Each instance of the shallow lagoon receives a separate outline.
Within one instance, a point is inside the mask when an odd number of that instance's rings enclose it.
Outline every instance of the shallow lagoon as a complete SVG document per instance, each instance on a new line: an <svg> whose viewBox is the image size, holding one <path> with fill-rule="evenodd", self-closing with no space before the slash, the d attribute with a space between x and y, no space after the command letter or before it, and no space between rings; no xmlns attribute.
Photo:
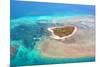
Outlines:
<svg viewBox="0 0 100 67"><path fill-rule="evenodd" d="M46 18L46 16L42 18L42 16L40 16L40 18L36 20L36 18L34 21L34 17L32 20L32 17L25 17L12 20L11 21L11 49L14 48L16 48L14 52L12 50L11 52L12 56L11 54L11 66L15 66L32 65L37 65L50 64L67 63L84 62L88 62L95 61L95 57L94 55L92 56L77 57L75 58L76 57L68 58L66 55L66 59L64 56L64 58L60 57L60 56L56 58L57 57L48 56L50 57L43 55L41 47L40 46L38 49L39 44L41 46L41 42L42 43L47 39L45 38L50 39L48 38L53 39L49 37L51 35L49 31L47 29L48 27L57 26L64 26L65 24L70 25L75 25L82 29L87 30L92 30L92 33L95 33L93 32L95 29L94 16L76 16L81 19L88 18L87 20L83 20L88 22L83 23L77 21L81 21L80 20L73 22L73 21L72 17L71 19L68 19L68 17L61 17L61 19L56 19L59 18L60 18L60 16L56 18L56 17L51 18L50 16L49 20L47 16ZM86 23L89 22L91 24L89 25L84 24ZM94 35L95 34L92 34L93 36L92 36L93 38L92 39L94 40ZM69 20L70 20L72 19L72 21L69 22ZM94 42L92 43L94 46ZM65 44L67 42L66 40ZM55 43L56 45L56 42Z"/></svg>

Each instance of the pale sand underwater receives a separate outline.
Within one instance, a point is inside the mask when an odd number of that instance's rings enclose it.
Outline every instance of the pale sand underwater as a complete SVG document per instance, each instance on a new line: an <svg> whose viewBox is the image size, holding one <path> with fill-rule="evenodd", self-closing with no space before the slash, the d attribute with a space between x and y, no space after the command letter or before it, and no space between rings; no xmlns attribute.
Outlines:
<svg viewBox="0 0 100 67"><path fill-rule="evenodd" d="M95 61L95 17L93 16L78 16L76 17L68 18L64 17L60 18L49 18L49 19L45 17L44 19L44 17L41 19L35 19L35 21L33 17L27 17L16 19L11 21L11 36L12 34L11 43L11 65L17 66L30 65L48 64L63 63L67 63L82 62L86 62ZM54 27L69 26L71 25L77 27L77 29L73 35L64 39L65 40L60 39L56 39L50 36L53 34L49 31L48 32L48 28ZM28 22L30 23L27 23Z"/></svg>
<svg viewBox="0 0 100 67"><path fill-rule="evenodd" d="M61 21L62 25L64 23L64 26L67 26L72 25L77 27L78 28L76 32L73 36L70 37L65 39L66 40L58 40L54 38L48 36L48 37L43 40L45 41L40 42L38 48L41 52L43 56L57 58L57 57L60 58L73 58L88 57L90 56L94 57L95 55L95 28L94 30L95 26L95 21L93 20L96 20L92 17L82 17L84 18L80 17L82 18L78 17L80 18L75 18L63 21L62 23Z"/></svg>

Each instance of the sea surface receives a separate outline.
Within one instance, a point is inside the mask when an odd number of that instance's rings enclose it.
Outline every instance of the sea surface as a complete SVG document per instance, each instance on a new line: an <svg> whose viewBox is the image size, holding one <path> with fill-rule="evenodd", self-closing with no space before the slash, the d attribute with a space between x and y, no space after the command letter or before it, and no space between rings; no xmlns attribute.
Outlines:
<svg viewBox="0 0 100 67"><path fill-rule="evenodd" d="M61 23L56 23L61 19L66 19L76 17L91 16L95 16L95 6L89 5L82 5L76 4L78 5L72 4L63 4L51 3L33 2L25 2L21 1L11 0L11 7L10 5L11 10L10 21L11 19L10 26L10 33L11 45L10 43L11 49L11 66L17 66L34 65L52 64L68 63L84 62L88 62L95 61L95 57L91 57L74 58L49 58L42 56L41 57L41 52L38 50L36 45L38 44L38 46L40 41L41 41L50 34L47 30L48 27L64 25Z"/></svg>
<svg viewBox="0 0 100 67"><path fill-rule="evenodd" d="M40 15L45 16L45 15L48 16L52 15L50 16L55 15L64 15L68 16L79 15L85 15L83 14L92 15L90 14L95 15L95 6L91 5L87 5L73 4L66 4L68 5L64 4L50 3L36 2L26 2L14 0L11 0L11 7L10 5L11 9L11 19L13 19L25 16L42 16Z"/></svg>

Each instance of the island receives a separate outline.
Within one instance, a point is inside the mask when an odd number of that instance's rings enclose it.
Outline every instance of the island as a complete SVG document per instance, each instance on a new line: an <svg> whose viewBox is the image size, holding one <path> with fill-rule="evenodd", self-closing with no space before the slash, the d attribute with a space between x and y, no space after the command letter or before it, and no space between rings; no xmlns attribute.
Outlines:
<svg viewBox="0 0 100 67"><path fill-rule="evenodd" d="M51 37L55 39L65 39L70 37L74 35L77 30L77 27L75 26L63 26L59 27L52 27L48 28L48 31L52 32L51 33Z"/></svg>

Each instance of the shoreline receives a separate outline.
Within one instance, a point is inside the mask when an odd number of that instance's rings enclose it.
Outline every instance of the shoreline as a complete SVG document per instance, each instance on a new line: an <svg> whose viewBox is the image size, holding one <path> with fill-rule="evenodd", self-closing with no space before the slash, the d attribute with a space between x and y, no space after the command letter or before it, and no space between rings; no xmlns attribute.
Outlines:
<svg viewBox="0 0 100 67"><path fill-rule="evenodd" d="M59 39L64 40L67 38L71 37L72 36L76 33L77 29L77 28L78 27L74 26L75 29L74 30L71 34L63 37L60 37L54 34L54 31L51 29L58 28L62 28L60 27L52 27L48 28L48 32L49 30L51 32L51 36L50 37L55 39ZM64 25L63 27L65 27Z"/></svg>

